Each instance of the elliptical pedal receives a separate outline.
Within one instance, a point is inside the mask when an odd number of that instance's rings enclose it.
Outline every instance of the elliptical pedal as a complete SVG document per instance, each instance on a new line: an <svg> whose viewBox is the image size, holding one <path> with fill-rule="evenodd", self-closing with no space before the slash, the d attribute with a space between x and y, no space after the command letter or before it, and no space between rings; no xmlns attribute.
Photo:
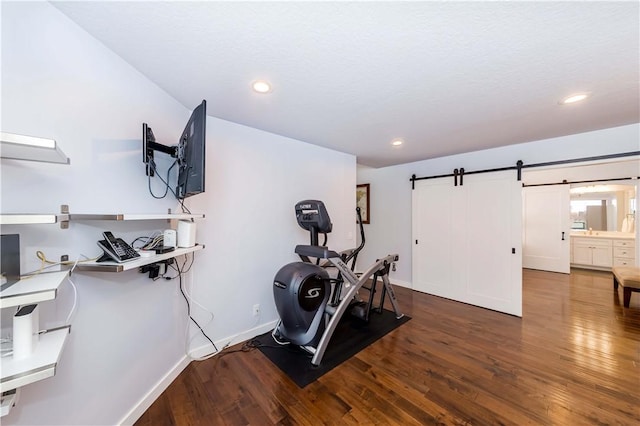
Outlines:
<svg viewBox="0 0 640 426"><path fill-rule="evenodd" d="M350 311L351 315L361 320L366 321L368 320L368 316L367 313L368 307L366 302L362 301L361 302L357 302L353 304L350 308Z"/></svg>

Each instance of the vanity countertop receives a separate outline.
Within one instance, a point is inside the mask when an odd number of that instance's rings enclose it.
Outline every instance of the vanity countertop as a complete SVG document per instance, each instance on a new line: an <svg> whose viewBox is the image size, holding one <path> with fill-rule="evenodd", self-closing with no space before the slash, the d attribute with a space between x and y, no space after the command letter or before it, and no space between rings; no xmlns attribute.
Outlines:
<svg viewBox="0 0 640 426"><path fill-rule="evenodd" d="M570 234L571 237L597 238L620 239L635 239L635 233L629 233L606 231L572 231Z"/></svg>

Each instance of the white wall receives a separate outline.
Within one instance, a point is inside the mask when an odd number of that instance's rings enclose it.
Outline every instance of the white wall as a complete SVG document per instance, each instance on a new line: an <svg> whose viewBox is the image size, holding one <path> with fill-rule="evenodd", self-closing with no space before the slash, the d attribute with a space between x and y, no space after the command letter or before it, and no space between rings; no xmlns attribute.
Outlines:
<svg viewBox="0 0 640 426"><path fill-rule="evenodd" d="M215 322L208 328L215 336L222 337L224 344L232 340L235 335L257 327L257 333L266 331L261 325L273 326L278 318L273 300L272 285L275 274L285 264L299 259L294 253L295 244L309 244L309 234L296 224L294 206L299 200L318 199L325 202L334 226L329 238L329 246L339 251L353 246L356 173L355 157L219 120L211 117L207 123L209 140L214 140L214 149L209 150L207 168L207 197L196 196L192 201L192 211L207 211L206 220L199 223L199 237L206 246L206 261L194 264L194 297L216 314ZM254 304L260 304L260 318L253 318L252 311ZM208 343L199 335L194 342L194 347ZM206 320L207 312L199 312L200 318ZM195 355L202 355L208 348L201 348Z"/></svg>
<svg viewBox="0 0 640 426"><path fill-rule="evenodd" d="M359 270L384 254L394 252L400 255L396 273L391 274L391 282L411 287L411 186L410 179L413 173L418 177L453 173L453 169L462 167L469 171L514 166L519 159L526 164L531 164L635 151L640 150L640 124L635 124L614 128L498 148L439 158L378 169L358 167L357 184L371 183L371 225L365 225L367 243L358 260Z"/></svg>
<svg viewBox="0 0 640 426"><path fill-rule="evenodd" d="M46 2L2 2L2 131L54 138L71 160L71 166L10 160L1 160L1 212L57 212L61 204L69 204L72 213L155 213L178 207L173 199L156 200L149 195L141 157L141 122L150 123L159 142L173 145L183 128L190 112ZM277 319L271 295L272 278L279 266L293 259L293 246L307 241L307 234L296 226L293 208L296 201L307 197L324 199L336 227L331 239L338 250L356 244L347 237L356 230L353 221L356 158L209 117L207 125L207 193L190 198L186 204L195 212L206 214L206 219L198 222L198 240L207 247L196 255L196 263L186 279L196 300L216 315L205 330L216 343L225 343L235 336L250 337ZM176 281L153 281L133 270L117 274L76 272L72 278L78 288L78 305L67 344L54 377L23 387L17 406L1 422L8 425L109 424L135 420L169 380L186 365L185 348L186 309ZM34 251L43 250L49 258L91 256L99 254L95 241L106 228L128 240L168 226L164 223L73 222L67 231L54 225L2 226L2 233L21 233L23 273L39 266ZM41 325L46 326L62 324L73 302L69 285L64 285L56 300L41 304ZM209 349L198 336L189 346L205 354ZM261 303L262 315L255 320L250 311L254 303ZM10 314L3 311L2 336L10 326ZM206 324L207 314L197 307L193 315ZM159 169L166 169L170 162L160 159ZM161 187L154 183L156 194Z"/></svg>

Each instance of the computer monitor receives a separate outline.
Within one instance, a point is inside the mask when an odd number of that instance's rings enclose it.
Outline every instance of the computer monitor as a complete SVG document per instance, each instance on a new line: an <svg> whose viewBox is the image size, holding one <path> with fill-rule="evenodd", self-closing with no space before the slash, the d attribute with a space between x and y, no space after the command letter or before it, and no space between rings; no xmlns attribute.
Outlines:
<svg viewBox="0 0 640 426"><path fill-rule="evenodd" d="M173 146L164 145L156 142L152 129L147 124L143 122L143 135L142 140L143 162L146 166L146 173L149 177L155 175L154 151L159 151L167 154L176 159L178 166L178 175L175 196L181 200L187 197L201 193L205 191L206 129L206 99L201 104L195 108L183 132L177 145Z"/></svg>

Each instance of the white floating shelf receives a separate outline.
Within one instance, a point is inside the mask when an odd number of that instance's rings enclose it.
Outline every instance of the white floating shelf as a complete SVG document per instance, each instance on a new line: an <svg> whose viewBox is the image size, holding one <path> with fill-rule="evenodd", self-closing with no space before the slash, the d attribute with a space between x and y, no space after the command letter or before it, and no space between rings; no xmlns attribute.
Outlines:
<svg viewBox="0 0 640 426"><path fill-rule="evenodd" d="M56 271L58 272L43 273L26 278L24 278L0 292L0 308L4 308L21 305L38 303L56 298L57 290L61 283L65 280L69 273L68 271Z"/></svg>
<svg viewBox="0 0 640 426"><path fill-rule="evenodd" d="M51 139L22 135L15 134L4 132L0 132L0 157L3 158L43 162L63 164L70 164L70 160L59 148L55 140Z"/></svg>
<svg viewBox="0 0 640 426"><path fill-rule="evenodd" d="M154 214L129 214L116 213L112 214L70 214L69 220L74 221L92 220L119 221L151 220L169 220L192 219L200 219L204 218L204 214L182 214L176 213Z"/></svg>
<svg viewBox="0 0 640 426"><path fill-rule="evenodd" d="M136 269L142 266L155 263L164 260L180 256L186 254L204 249L204 245L195 245L197 246L186 248L177 248L173 251L148 257L141 257L134 260L122 263L118 263L114 261L77 263L75 270L78 271L116 272L119 272Z"/></svg>
<svg viewBox="0 0 640 426"><path fill-rule="evenodd" d="M28 225L35 224L53 224L70 220L68 214L0 214L0 225L19 225L24 224Z"/></svg>
<svg viewBox="0 0 640 426"><path fill-rule="evenodd" d="M10 356L0 359L1 371L0 392L8 391L55 375L55 370L67 338L70 332L70 325L63 328L45 333L40 336L38 343L34 352L30 357L18 360L15 360Z"/></svg>

